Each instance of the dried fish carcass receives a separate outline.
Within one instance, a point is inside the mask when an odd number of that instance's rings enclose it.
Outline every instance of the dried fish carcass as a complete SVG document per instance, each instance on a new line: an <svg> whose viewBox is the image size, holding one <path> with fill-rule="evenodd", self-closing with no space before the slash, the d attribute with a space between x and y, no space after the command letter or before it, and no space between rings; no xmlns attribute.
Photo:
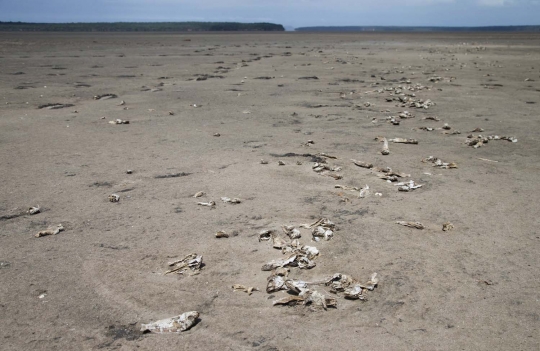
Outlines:
<svg viewBox="0 0 540 351"><path fill-rule="evenodd" d="M50 227L45 230L40 231L34 236L37 237L37 238L50 235L55 235L59 233L64 230L64 228L62 224L58 224L58 225Z"/></svg>
<svg viewBox="0 0 540 351"><path fill-rule="evenodd" d="M290 266L294 267L297 266L296 260L298 255L294 254L289 257L285 259L281 259L273 260L263 265L262 268L263 271L270 271L277 268Z"/></svg>
<svg viewBox="0 0 540 351"><path fill-rule="evenodd" d="M162 334L163 333L177 333L188 330L190 328L195 324L200 314L196 311L189 311L191 312L186 312L178 316L160 320L147 324L141 324L141 332L150 332Z"/></svg>
<svg viewBox="0 0 540 351"><path fill-rule="evenodd" d="M285 280L288 274L288 269L283 267L277 267L272 273L272 275L267 278L267 285L266 289L267 293L270 293L275 292L281 290L288 289L285 285Z"/></svg>
<svg viewBox="0 0 540 351"><path fill-rule="evenodd" d="M323 238L327 241L331 239L332 238L334 233L333 230L322 226L317 226L312 229L312 232L313 240L318 242L319 241Z"/></svg>
<svg viewBox="0 0 540 351"><path fill-rule="evenodd" d="M237 198L234 198L232 199L228 197L221 197L221 200L226 203L237 204L241 203L241 200Z"/></svg>
<svg viewBox="0 0 540 351"><path fill-rule="evenodd" d="M285 234L289 236L292 239L297 239L301 237L301 233L299 229L298 229L293 226L283 226L282 228Z"/></svg>
<svg viewBox="0 0 540 351"><path fill-rule="evenodd" d="M174 272L179 274L183 274L186 270L190 269L193 273L190 275L195 275L199 273L202 266L202 261L203 257L200 255L195 254L197 253L193 253L186 256L182 259L173 261L168 263L169 267L174 267L164 273L165 274L173 273Z"/></svg>
<svg viewBox="0 0 540 351"><path fill-rule="evenodd" d="M416 139L398 138L389 139L389 141L395 143L414 144L418 144L418 142Z"/></svg>
<svg viewBox="0 0 540 351"><path fill-rule="evenodd" d="M272 237L273 230L263 230L259 232L258 235L259 242L262 241L269 241Z"/></svg>
<svg viewBox="0 0 540 351"><path fill-rule="evenodd" d="M33 206L28 209L27 213L31 215L37 214L40 213L41 209L39 205L37 206Z"/></svg>
<svg viewBox="0 0 540 351"><path fill-rule="evenodd" d="M398 222L395 223L402 225L402 226L406 226L412 228L419 229L421 230L425 228L425 227L422 223L418 222L396 221Z"/></svg>
<svg viewBox="0 0 540 351"><path fill-rule="evenodd" d="M211 202L198 202L197 205L211 207L215 207L216 205L217 204L213 201L209 201Z"/></svg>

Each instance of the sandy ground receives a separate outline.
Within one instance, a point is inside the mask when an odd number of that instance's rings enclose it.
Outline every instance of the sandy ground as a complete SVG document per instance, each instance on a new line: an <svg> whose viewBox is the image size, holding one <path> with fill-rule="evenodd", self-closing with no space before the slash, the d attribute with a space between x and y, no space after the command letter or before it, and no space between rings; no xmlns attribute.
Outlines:
<svg viewBox="0 0 540 351"><path fill-rule="evenodd" d="M538 350L540 346L539 177L540 36L520 34L197 34L4 34L0 34L0 342L2 350L375 350ZM321 252L313 269L290 268L289 277L315 281L339 272L366 282L374 271L380 276L378 287L364 294L368 301L348 300L323 285L311 288L337 299L337 307L326 310L315 306L273 306L271 302L289 294L285 291L268 294L263 263L286 256L257 237L262 229L273 229L284 237L280 226L314 222L324 216L338 226L331 241L312 242L310 230L302 229L301 243L316 246ZM194 310L201 314L196 326L180 334L141 334L139 325ZM406 173L423 188L399 193L397 186L379 178L376 171L355 166L351 158ZM204 266L199 275L164 275L168 262L191 253L202 254ZM476 149L464 143L476 127L484 128L482 135L516 136L518 143L495 139ZM342 167L339 180L312 171L314 159ZM418 145L390 143L390 155L383 156L377 136L418 139ZM412 99L429 99L436 104L426 109L400 105L398 87ZM431 155L458 164L458 169L441 169L421 160ZM357 192L335 188L335 184L370 188L371 196L358 199ZM66 229L57 235L35 238L36 232L61 223ZM385 119L405 111L415 115L394 126ZM234 283L260 288L251 295L230 289ZM421 222L427 228L420 230L395 224L399 220ZM50 103L74 105L59 109L37 108ZM40 204L42 213L28 216L26 209ZM241 204L225 204L220 197L241 198ZM198 201L216 201L215 209L197 205ZM214 238L219 229L232 235L227 239ZM117 98L94 100L94 95L115 94ZM125 126L108 124L115 119L130 120ZM118 204L107 201L113 192L121 196ZM443 222L453 222L453 231L442 231ZM207 194L199 199L190 197L200 190ZM418 85L426 88L413 92L405 88ZM193 80L201 75L223 76ZM320 158L322 152L338 159ZM446 122L452 129L440 130Z"/></svg>

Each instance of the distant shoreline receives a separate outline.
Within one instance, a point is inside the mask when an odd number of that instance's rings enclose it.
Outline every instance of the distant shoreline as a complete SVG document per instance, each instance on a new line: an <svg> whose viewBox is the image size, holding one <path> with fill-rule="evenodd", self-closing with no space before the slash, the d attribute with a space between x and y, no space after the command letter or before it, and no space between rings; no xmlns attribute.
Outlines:
<svg viewBox="0 0 540 351"><path fill-rule="evenodd" d="M0 32L186 32L184 33L195 32L248 31L285 31L285 29L281 24L267 23L211 22L111 22L47 23L13 22L0 22Z"/></svg>
<svg viewBox="0 0 540 351"><path fill-rule="evenodd" d="M440 27L418 26L323 26L303 27L295 28L295 31L300 32L420 32L424 33L435 32L540 32L540 25L527 25L525 26L494 26L472 27Z"/></svg>

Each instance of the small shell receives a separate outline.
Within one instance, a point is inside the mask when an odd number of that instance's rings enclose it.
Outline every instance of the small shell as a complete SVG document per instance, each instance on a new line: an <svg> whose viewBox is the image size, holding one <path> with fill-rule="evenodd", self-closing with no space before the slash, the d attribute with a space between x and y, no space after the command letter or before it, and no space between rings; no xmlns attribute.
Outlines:
<svg viewBox="0 0 540 351"><path fill-rule="evenodd" d="M234 284L231 288L235 291L242 291L248 293L248 295L251 295L253 291L259 291L259 289L254 287L249 287L244 285L238 284Z"/></svg>

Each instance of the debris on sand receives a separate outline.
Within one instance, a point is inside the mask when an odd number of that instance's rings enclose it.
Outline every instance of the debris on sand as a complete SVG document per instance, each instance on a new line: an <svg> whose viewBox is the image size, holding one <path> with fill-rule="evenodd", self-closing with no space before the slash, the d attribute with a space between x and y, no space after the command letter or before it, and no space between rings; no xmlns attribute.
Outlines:
<svg viewBox="0 0 540 351"><path fill-rule="evenodd" d="M312 228L312 232L313 240L317 242L323 238L327 241L331 240L334 234L335 224L327 219L326 218L322 218L309 228Z"/></svg>
<svg viewBox="0 0 540 351"><path fill-rule="evenodd" d="M301 233L299 229L298 229L293 226L282 226L282 229L285 234L291 239L297 239L301 237Z"/></svg>
<svg viewBox="0 0 540 351"><path fill-rule="evenodd" d="M46 104L40 105L39 104L38 109L59 109L66 108L74 106L73 104L69 104L53 103L50 103Z"/></svg>
<svg viewBox="0 0 540 351"><path fill-rule="evenodd" d="M423 120L427 120L440 121L440 118L439 118L435 116L427 116L429 117L424 117Z"/></svg>
<svg viewBox="0 0 540 351"><path fill-rule="evenodd" d="M409 192L422 187L424 185L417 184L412 180L408 181L410 182L401 182L394 185L398 186L398 191L407 192Z"/></svg>
<svg viewBox="0 0 540 351"><path fill-rule="evenodd" d="M259 232L258 236L259 242L264 241L269 241L272 237L273 230L263 230Z"/></svg>
<svg viewBox="0 0 540 351"><path fill-rule="evenodd" d="M203 206L212 207L216 206L216 203L213 201L209 201L211 202L198 202L197 205Z"/></svg>
<svg viewBox="0 0 540 351"><path fill-rule="evenodd" d="M37 206L33 206L28 209L27 213L31 215L37 214L40 213L41 209L39 205Z"/></svg>
<svg viewBox="0 0 540 351"><path fill-rule="evenodd" d="M201 191L200 191L196 193L191 197L196 198L201 197L205 195L205 192Z"/></svg>
<svg viewBox="0 0 540 351"><path fill-rule="evenodd" d="M485 137L481 135L480 134L475 137L473 134L471 134L467 136L467 140L465 141L465 145L466 144L473 147L474 148L478 148L492 140L505 140L514 143L515 143L519 140L516 137L492 135Z"/></svg>
<svg viewBox="0 0 540 351"><path fill-rule="evenodd" d="M117 98L117 95L115 94L104 94L102 95L96 95L92 98L95 100L103 100L108 99Z"/></svg>
<svg viewBox="0 0 540 351"><path fill-rule="evenodd" d="M389 155L390 153L388 141L385 137L377 137L376 140L381 141L383 142L383 146L381 150L381 154L384 155Z"/></svg>
<svg viewBox="0 0 540 351"><path fill-rule="evenodd" d="M398 138L394 138L392 139L387 140L394 143L414 144L418 144L418 142L416 139Z"/></svg>
<svg viewBox="0 0 540 351"><path fill-rule="evenodd" d="M395 223L402 225L402 226L406 226L412 228L419 229L421 230L425 228L425 227L422 223L418 222L396 221L398 222Z"/></svg>
<svg viewBox="0 0 540 351"><path fill-rule="evenodd" d="M436 157L432 156L430 156L422 160L422 162L425 163L429 162L433 163L433 167L437 167L443 169L454 169L458 168L457 164L453 162L449 163L444 162L440 159Z"/></svg>
<svg viewBox="0 0 540 351"><path fill-rule="evenodd" d="M356 166L369 169L373 168L373 164L371 163L370 163L359 161L353 159L351 160Z"/></svg>
<svg viewBox="0 0 540 351"><path fill-rule="evenodd" d="M263 271L270 271L282 267L298 267L301 269L310 269L316 266L316 263L309 258L308 255L302 252L298 252L300 253L295 253L291 255L285 259L279 259L273 260L263 265L262 268Z"/></svg>
<svg viewBox="0 0 540 351"><path fill-rule="evenodd" d="M40 231L34 236L37 237L37 238L50 235L55 235L64 230L64 228L62 224L58 224L58 225L50 227L45 230Z"/></svg>
<svg viewBox="0 0 540 351"><path fill-rule="evenodd" d="M259 289L255 287L249 287L244 285L238 284L234 284L231 288L235 291L241 291L245 292L249 295L251 295L253 291L259 291Z"/></svg>
<svg viewBox="0 0 540 351"><path fill-rule="evenodd" d="M123 124L129 124L131 123L127 120L118 119L114 120L107 122L110 124L114 124L118 125Z"/></svg>
<svg viewBox="0 0 540 351"><path fill-rule="evenodd" d="M278 165L282 166L286 164L282 161L280 159L278 162Z"/></svg>
<svg viewBox="0 0 540 351"><path fill-rule="evenodd" d="M331 292L336 293L343 292L346 299L363 300L363 301L368 300L364 294L365 290L373 291L378 284L379 280L376 273L372 273L370 280L364 284L355 279L350 276L340 273L336 273L331 277L327 279L324 284L330 286Z"/></svg>
<svg viewBox="0 0 540 351"><path fill-rule="evenodd" d="M186 312L178 316L173 317L156 321L148 324L141 324L141 332L149 332L161 334L166 333L178 333L190 329L196 322L199 316L199 312L195 311L189 311L191 312Z"/></svg>
<svg viewBox="0 0 540 351"><path fill-rule="evenodd" d="M321 307L326 310L329 307L337 307L337 300L332 297L328 297L314 290L305 289L297 296L289 296L273 301L273 305L294 305L298 304L305 305L312 305L316 307Z"/></svg>
<svg viewBox="0 0 540 351"><path fill-rule="evenodd" d="M263 159L261 159L260 164L266 164L264 165L268 164L268 161Z"/></svg>
<svg viewBox="0 0 540 351"><path fill-rule="evenodd" d="M110 196L109 194L108 200L111 202L119 202L120 198L121 197L117 194L111 194Z"/></svg>
<svg viewBox="0 0 540 351"><path fill-rule="evenodd" d="M241 203L241 200L237 198L234 198L232 199L228 197L221 197L221 200L226 203L237 204Z"/></svg>
<svg viewBox="0 0 540 351"><path fill-rule="evenodd" d="M443 222L442 230L445 231L449 231L454 229L454 225L450 222L445 222L444 224Z"/></svg>
<svg viewBox="0 0 540 351"><path fill-rule="evenodd" d="M218 231L217 233L216 231L215 237L218 238L229 238L229 234L224 231Z"/></svg>
<svg viewBox="0 0 540 351"><path fill-rule="evenodd" d="M202 267L202 261L203 257L200 255L195 254L197 253L192 253L180 260L176 260L168 263L168 266L172 268L164 273L165 275L170 273L185 274L183 273L189 269L193 272L189 275L194 275L199 274Z"/></svg>

